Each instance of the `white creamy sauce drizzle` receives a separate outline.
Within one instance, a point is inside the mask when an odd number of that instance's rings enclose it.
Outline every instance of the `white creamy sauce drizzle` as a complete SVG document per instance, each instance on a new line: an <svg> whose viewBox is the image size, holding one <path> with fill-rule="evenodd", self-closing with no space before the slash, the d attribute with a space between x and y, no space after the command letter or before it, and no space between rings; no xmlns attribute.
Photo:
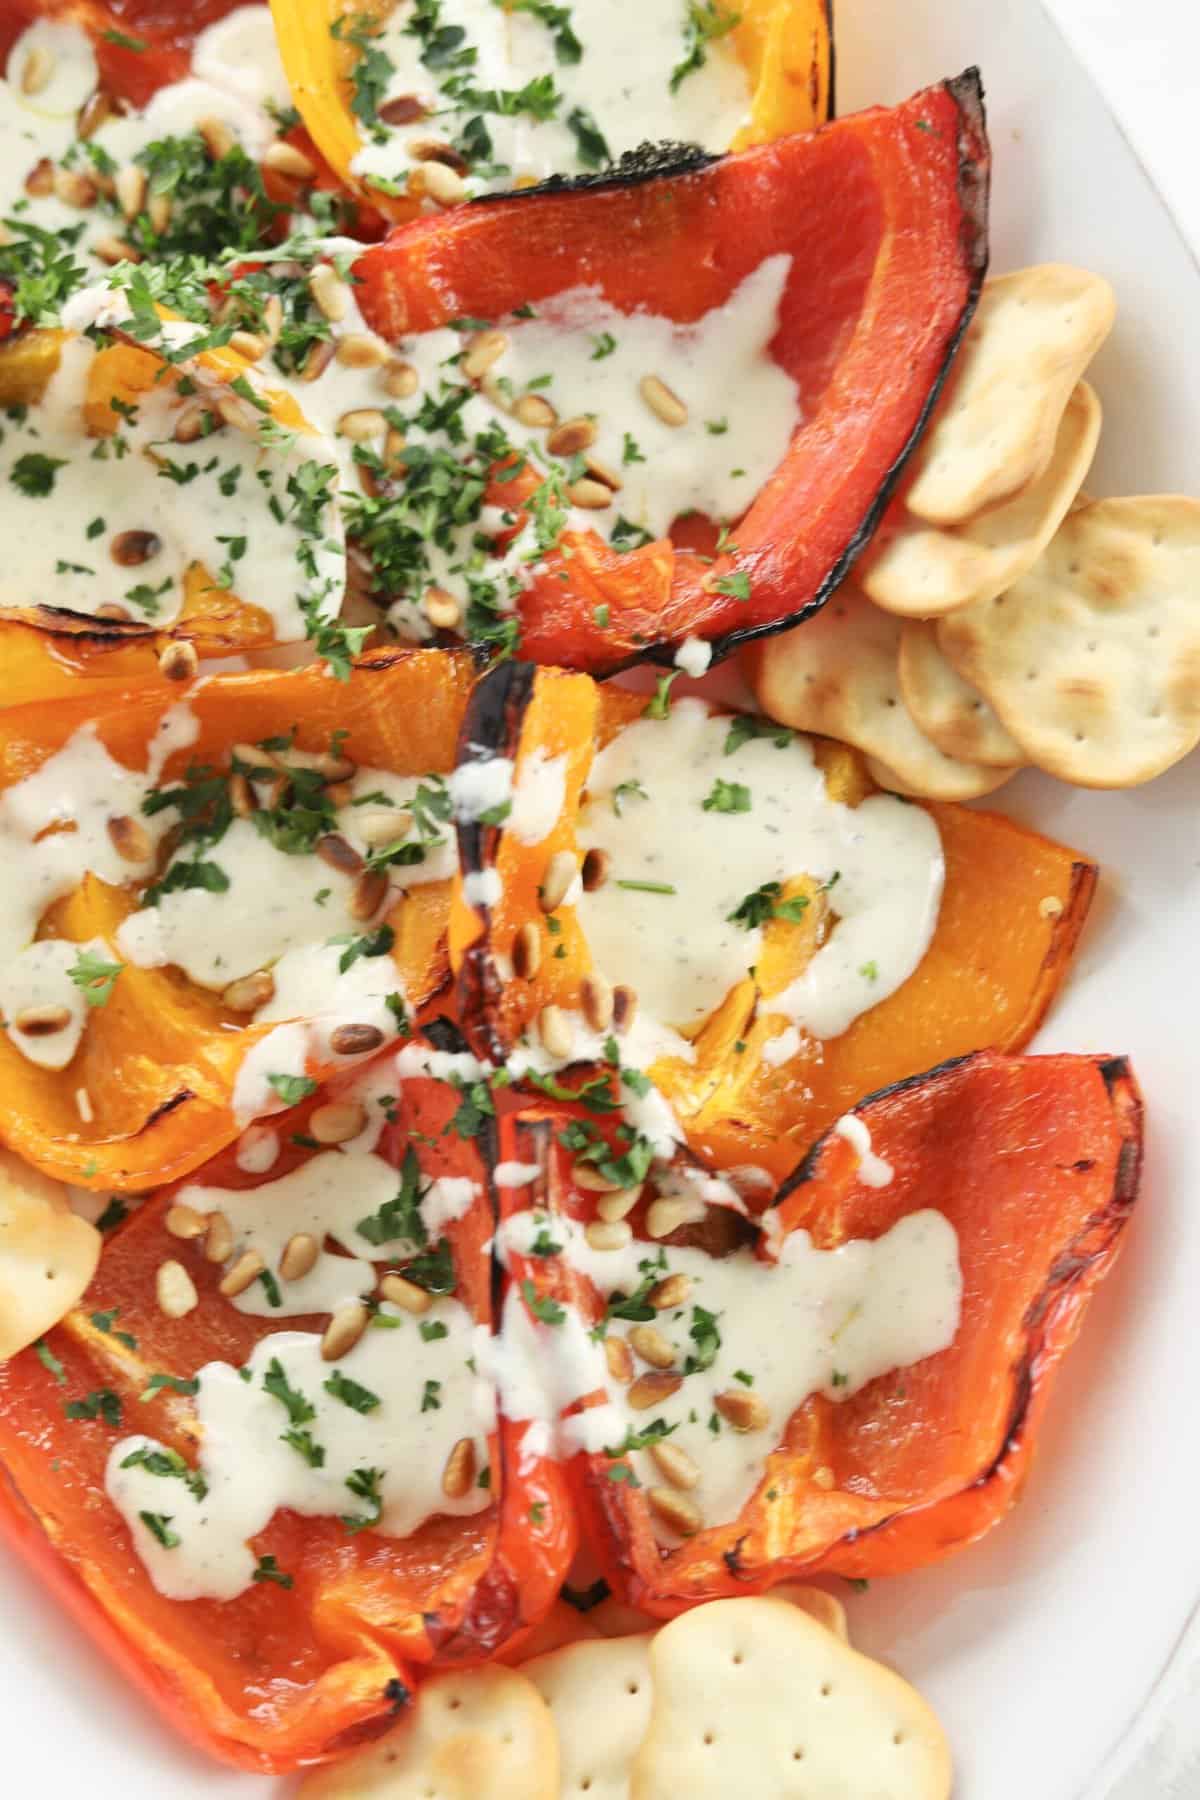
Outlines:
<svg viewBox="0 0 1200 1800"><path fill-rule="evenodd" d="M242 1172L250 1174L263 1174L270 1170L278 1159L281 1147L278 1133L266 1127L250 1127L239 1141L235 1157L236 1165Z"/></svg>
<svg viewBox="0 0 1200 1800"><path fill-rule="evenodd" d="M512 796L513 764L511 760L500 756L489 756L484 759L461 762L449 776L448 785L456 819L464 823L474 823L486 814L497 811L504 812L510 805Z"/></svg>
<svg viewBox="0 0 1200 1800"><path fill-rule="evenodd" d="M47 1069L62 1070L72 1061L84 1032L88 1009L82 987L71 979L70 970L89 952L107 963L112 961L106 944L96 938L85 945L53 938L34 942L0 967L0 1012L8 1038L30 1062ZM46 1036L31 1035L18 1029L15 1023L28 1009L59 1008L69 1014L69 1022Z"/></svg>
<svg viewBox="0 0 1200 1800"><path fill-rule="evenodd" d="M858 1158L857 1177L866 1187L881 1188L891 1185L895 1172L893 1166L874 1152L869 1128L862 1119L851 1113L839 1119L833 1128L834 1132L850 1144Z"/></svg>
<svg viewBox="0 0 1200 1800"><path fill-rule="evenodd" d="M346 1486L359 1470L377 1470L381 1507L377 1528L384 1536L406 1537L434 1514L470 1515L491 1504L490 1492L475 1485L459 1500L444 1495L441 1482L447 1458L460 1437L473 1437L477 1469L487 1466L487 1436L494 1410L491 1390L467 1365L477 1336L469 1312L454 1298L442 1298L419 1320L390 1314L392 1329L368 1329L354 1349L333 1364L323 1361L317 1334L284 1331L262 1339L248 1361L248 1381L226 1362L209 1363L201 1369L195 1403L201 1441L197 1470L208 1491L199 1497L180 1476L155 1475L142 1466L121 1467L132 1452L162 1450L151 1437L126 1437L113 1447L105 1473L108 1494L128 1525L136 1549L159 1592L172 1599L233 1599L252 1583L257 1557L247 1544L282 1507L309 1516L374 1517L369 1501ZM287 1408L262 1386L273 1362L279 1363L289 1387L312 1407L315 1416L301 1427L326 1454L318 1468L282 1437L289 1428ZM325 1390L336 1371L370 1391L381 1403L362 1414ZM163 1521L179 1542L167 1548L144 1523L145 1513ZM444 1336L430 1335L434 1325L444 1326Z"/></svg>
<svg viewBox="0 0 1200 1800"><path fill-rule="evenodd" d="M543 841L554 828L565 804L567 755L549 756L542 746L537 746L523 761L516 777L507 829L524 845L533 846Z"/></svg>
<svg viewBox="0 0 1200 1800"><path fill-rule="evenodd" d="M853 809L831 799L806 739L796 738L781 748L767 738L753 738L726 755L729 720L709 713L702 701L678 700L665 720L641 719L621 732L594 760L580 820L580 844L609 852L612 872L604 886L578 898L579 917L597 964L610 979L632 985L647 1011L681 1029L698 1024L758 960L763 931L732 922L728 915L763 884L805 875L830 883L836 925L798 980L767 1003L769 1011L818 1038L837 1037L857 1016L893 993L920 963L937 923L945 866L937 828L928 812L887 795L873 795ZM717 780L749 790L747 811L704 811ZM647 892L620 886L622 881L649 883L672 890Z"/></svg>
<svg viewBox="0 0 1200 1800"><path fill-rule="evenodd" d="M573 63L556 50L554 29L535 16L475 0L440 0L439 26L465 33L462 47L476 51L468 78L473 89L521 90L536 76L551 79L559 97L552 118L536 119L526 109L504 116L454 101L440 90L447 71L429 68L421 59L422 40L409 29L410 9L397 5L376 44L393 65L383 101L415 95L435 116L364 138L351 167L365 178L403 179L423 141L458 139L471 118L481 116L492 146L477 164L470 190L505 188L520 180L594 167L603 155L588 156L570 121L582 115L599 132L612 159L648 140L701 143L710 150L724 150L748 118L751 98L748 77L727 36L706 43L701 65L677 78L690 50L687 0L574 0L566 15L582 53Z"/></svg>

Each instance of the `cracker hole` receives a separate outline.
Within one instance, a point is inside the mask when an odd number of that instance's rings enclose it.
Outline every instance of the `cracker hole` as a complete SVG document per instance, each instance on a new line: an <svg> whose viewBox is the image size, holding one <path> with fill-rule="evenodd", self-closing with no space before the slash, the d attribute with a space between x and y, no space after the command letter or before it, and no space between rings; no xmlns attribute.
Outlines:
<svg viewBox="0 0 1200 1800"><path fill-rule="evenodd" d="M640 1683L634 1681L626 1683L626 1691L631 1695L635 1695L640 1692Z"/></svg>
<svg viewBox="0 0 1200 1800"><path fill-rule="evenodd" d="M793 1750L791 1759L795 1762L800 1762L804 1760L805 1755L805 1751L801 1746Z"/></svg>
<svg viewBox="0 0 1200 1800"><path fill-rule="evenodd" d="M713 1745L715 1741L715 1735L710 1732L703 1733L702 1741L704 1745L709 1747Z"/></svg>
<svg viewBox="0 0 1200 1800"><path fill-rule="evenodd" d="M448 1699L448 1710L459 1710L462 1704L461 1698L457 1696L453 1696Z"/></svg>
<svg viewBox="0 0 1200 1800"><path fill-rule="evenodd" d="M892 1740L893 1745L897 1747L901 1746L905 1741L905 1735L902 1730L898 1730L893 1733Z"/></svg>
<svg viewBox="0 0 1200 1800"><path fill-rule="evenodd" d="M735 1652L732 1658L733 1664L736 1666L742 1666L744 1659L742 1652Z"/></svg>
<svg viewBox="0 0 1200 1800"><path fill-rule="evenodd" d="M1160 627L1151 624L1148 628L1147 634L1150 639L1157 639L1161 634Z"/></svg>
<svg viewBox="0 0 1200 1800"><path fill-rule="evenodd" d="M1098 648L1098 642L1094 640L1087 643L1087 649L1089 653L1095 653Z"/></svg>
<svg viewBox="0 0 1200 1800"><path fill-rule="evenodd" d="M510 1731L503 1734L501 1741L506 1745L511 1745L513 1741L513 1733Z"/></svg>
<svg viewBox="0 0 1200 1800"><path fill-rule="evenodd" d="M1077 731L1074 735L1074 741L1077 743L1084 743L1086 736L1085 732Z"/></svg>
<svg viewBox="0 0 1200 1800"><path fill-rule="evenodd" d="M821 1696L826 1698L831 1696L834 1688L830 1682L822 1683L819 1691Z"/></svg>

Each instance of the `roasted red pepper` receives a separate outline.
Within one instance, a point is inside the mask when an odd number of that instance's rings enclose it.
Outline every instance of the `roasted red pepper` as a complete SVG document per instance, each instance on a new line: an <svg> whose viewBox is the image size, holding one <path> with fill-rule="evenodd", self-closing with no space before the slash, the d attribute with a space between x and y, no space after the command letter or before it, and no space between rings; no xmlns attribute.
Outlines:
<svg viewBox="0 0 1200 1800"><path fill-rule="evenodd" d="M658 164L475 204L400 228L354 266L367 322L393 340L467 316L494 320L582 284L595 288L618 310L653 309L683 324L720 305L766 257L783 252L793 258L772 353L798 384L801 419L787 456L736 526L736 544L714 562L666 540L623 556L593 533L573 534L550 556L520 605L523 654L543 662L600 671L668 651L688 635L703 636L720 656L740 641L794 623L828 597L868 540L928 417L976 300L985 269L988 156L978 78L973 73L930 89L892 110L878 109L720 160L695 157L672 172Z"/></svg>

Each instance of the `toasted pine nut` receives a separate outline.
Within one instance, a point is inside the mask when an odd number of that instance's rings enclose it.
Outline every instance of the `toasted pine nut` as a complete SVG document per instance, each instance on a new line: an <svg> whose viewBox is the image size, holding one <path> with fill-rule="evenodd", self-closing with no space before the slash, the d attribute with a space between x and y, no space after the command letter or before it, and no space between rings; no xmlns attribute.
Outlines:
<svg viewBox="0 0 1200 1800"><path fill-rule="evenodd" d="M362 856L339 832L328 832L316 841L315 854L328 866L345 874L358 874L365 864Z"/></svg>
<svg viewBox="0 0 1200 1800"><path fill-rule="evenodd" d="M612 1019L613 1007L612 987L605 977L594 971L583 977L580 987L580 1002L585 1021L591 1029L598 1032L607 1031Z"/></svg>
<svg viewBox="0 0 1200 1800"><path fill-rule="evenodd" d="M593 892L599 890L606 882L610 872L612 859L609 853L602 849L592 848L585 853L581 870L581 880L585 892Z"/></svg>
<svg viewBox="0 0 1200 1800"><path fill-rule="evenodd" d="M573 1043L573 1036L568 1019L562 1008L552 1004L542 1008L538 1021L539 1036L544 1047L553 1058L564 1058L570 1055Z"/></svg>
<svg viewBox="0 0 1200 1800"><path fill-rule="evenodd" d="M827 1491L833 1489L836 1480L833 1470L827 1465L820 1465L812 1471L810 1478L813 1484Z"/></svg>
<svg viewBox="0 0 1200 1800"><path fill-rule="evenodd" d="M1050 895L1043 898L1039 904L1039 913L1042 918L1051 919L1059 917L1064 909L1063 903L1058 897Z"/></svg>
<svg viewBox="0 0 1200 1800"><path fill-rule="evenodd" d="M527 921L520 929L514 938L511 957L514 975L519 979L527 980L536 975L542 960L541 932L533 921Z"/></svg>
<svg viewBox="0 0 1200 1800"><path fill-rule="evenodd" d="M321 1145L336 1145L346 1142L360 1134L366 1125L367 1115L362 1105L355 1101L328 1102L314 1109L309 1118L307 1133Z"/></svg>
<svg viewBox="0 0 1200 1800"><path fill-rule="evenodd" d="M210 432L215 423L213 413L201 403L183 407L176 420L172 434L174 441L181 443L193 443Z"/></svg>
<svg viewBox="0 0 1200 1800"><path fill-rule="evenodd" d="M209 1226L210 1216L182 1203L176 1202L167 1210L164 1221L165 1228L170 1235L181 1240L188 1241L204 1236Z"/></svg>
<svg viewBox="0 0 1200 1800"><path fill-rule="evenodd" d="M97 183L89 176L78 170L59 169L54 172L53 190L57 198L65 204L79 210L87 209L94 205L98 195Z"/></svg>
<svg viewBox="0 0 1200 1800"><path fill-rule="evenodd" d="M553 854L547 863L539 890L539 903L544 914L554 912L565 900L578 872L577 859L571 851L561 850Z"/></svg>
<svg viewBox="0 0 1200 1800"><path fill-rule="evenodd" d="M505 352L509 346L509 339L504 332L490 329L474 334L469 341L460 366L463 374L470 380L476 380L482 377Z"/></svg>
<svg viewBox="0 0 1200 1800"><path fill-rule="evenodd" d="M357 823L359 833L369 848L381 848L402 840L407 834L412 824L412 814L404 809L398 808L386 811L382 810L365 813Z"/></svg>
<svg viewBox="0 0 1200 1800"><path fill-rule="evenodd" d="M378 338L364 332L351 332L337 340L335 352L337 361L343 366L353 368L366 368L379 366L388 360L389 348Z"/></svg>
<svg viewBox="0 0 1200 1800"><path fill-rule="evenodd" d="M610 1194L618 1189L620 1184L604 1175L587 1163L579 1163L573 1171L573 1180L575 1185L583 1190L601 1195Z"/></svg>
<svg viewBox="0 0 1200 1800"><path fill-rule="evenodd" d="M54 191L54 165L48 157L42 157L33 167L25 178L24 186L26 194L32 197L45 197Z"/></svg>
<svg viewBox="0 0 1200 1800"><path fill-rule="evenodd" d="M586 456L585 461L586 472L595 480L606 486L614 492L620 491L623 486L623 479L619 472L598 458L591 456Z"/></svg>
<svg viewBox="0 0 1200 1800"><path fill-rule="evenodd" d="M316 1237L309 1233L297 1233L290 1238L284 1247L279 1261L279 1274L287 1282L301 1279L313 1270L321 1252L321 1247Z"/></svg>
<svg viewBox="0 0 1200 1800"><path fill-rule="evenodd" d="M174 639L167 644L159 654L158 663L160 672L165 679L176 682L189 680L197 673L199 660L195 645L188 639Z"/></svg>
<svg viewBox="0 0 1200 1800"><path fill-rule="evenodd" d="M259 409L250 402L227 391L218 396L215 403L219 414L224 423L248 435L252 435L257 433L261 416Z"/></svg>
<svg viewBox="0 0 1200 1800"><path fill-rule="evenodd" d="M204 1254L207 1261L213 1264L223 1264L233 1252L233 1238L232 1227L226 1215L221 1212L215 1212L210 1218L204 1240Z"/></svg>
<svg viewBox="0 0 1200 1800"><path fill-rule="evenodd" d="M626 1386L633 1378L634 1366L628 1345L623 1338L610 1334L604 1338L604 1349L607 1368L611 1377Z"/></svg>
<svg viewBox="0 0 1200 1800"><path fill-rule="evenodd" d="M92 253L109 266L115 266L123 262L140 263L143 259L142 252L126 240L114 235L103 235L91 244Z"/></svg>
<svg viewBox="0 0 1200 1800"><path fill-rule="evenodd" d="M641 1188L633 1188L598 1194L595 1204L597 1215L604 1220L612 1222L626 1218L637 1204L641 1194Z"/></svg>
<svg viewBox="0 0 1200 1800"><path fill-rule="evenodd" d="M199 134L211 159L216 162L229 154L235 146L236 140L233 132L224 121L214 117L208 116L198 121L195 128Z"/></svg>
<svg viewBox="0 0 1200 1800"><path fill-rule="evenodd" d="M262 333L269 346L274 346L280 337L283 324L283 315L282 302L277 294L270 294L262 308Z"/></svg>
<svg viewBox="0 0 1200 1800"><path fill-rule="evenodd" d="M633 1023L637 1007L637 997L635 991L626 985L618 984L613 991L613 1029L619 1035L625 1034Z"/></svg>
<svg viewBox="0 0 1200 1800"><path fill-rule="evenodd" d="M679 1373L656 1372L640 1375L633 1383L628 1392L628 1403L633 1410L641 1411L657 1405L669 1398L682 1386L683 1377Z"/></svg>
<svg viewBox="0 0 1200 1800"><path fill-rule="evenodd" d="M375 916L386 899L389 889L389 879L385 869L364 869L357 879L348 902L348 909L352 917L361 922L366 922Z"/></svg>
<svg viewBox="0 0 1200 1800"><path fill-rule="evenodd" d="M170 195L165 193L151 193L147 203L147 213L152 230L160 236L168 230L173 210L173 203Z"/></svg>
<svg viewBox="0 0 1200 1800"><path fill-rule="evenodd" d="M368 1054L381 1047L385 1040L385 1034L377 1027L360 1023L338 1026L330 1035L330 1047L334 1054L341 1056L361 1055Z"/></svg>
<svg viewBox="0 0 1200 1800"><path fill-rule="evenodd" d="M634 1325L630 1330L628 1336L631 1347L646 1362L656 1369L670 1369L677 1359L674 1347L657 1326L647 1323Z"/></svg>
<svg viewBox="0 0 1200 1800"><path fill-rule="evenodd" d="M350 309L353 299L353 292L349 285L342 280L331 264L321 263L313 270L308 283L314 302L325 318L335 323L345 318Z"/></svg>
<svg viewBox="0 0 1200 1800"><path fill-rule="evenodd" d="M76 137L83 142L89 140L114 111L113 96L103 88L96 88L83 103L76 117Z"/></svg>
<svg viewBox="0 0 1200 1800"><path fill-rule="evenodd" d="M612 489L601 482L585 478L572 484L567 491L572 505L584 510L601 510L611 505L614 497Z"/></svg>
<svg viewBox="0 0 1200 1800"><path fill-rule="evenodd" d="M681 1536L692 1536L702 1528L703 1518L698 1508L681 1494L669 1488L656 1488L647 1490L647 1499L652 1510L669 1528Z"/></svg>
<svg viewBox="0 0 1200 1800"><path fill-rule="evenodd" d="M418 1316L428 1312L432 1304L432 1296L427 1290L396 1273L384 1275L379 1284L379 1292L382 1297L409 1313Z"/></svg>
<svg viewBox="0 0 1200 1800"><path fill-rule="evenodd" d="M134 220L144 208L147 194L148 180L145 170L135 163L129 163L119 169L114 180L115 196L119 209L127 220Z"/></svg>
<svg viewBox="0 0 1200 1800"><path fill-rule="evenodd" d="M339 418L337 426L338 435L356 442L364 442L383 435L387 429L387 420L382 410L371 408L361 408L348 411Z"/></svg>
<svg viewBox="0 0 1200 1800"><path fill-rule="evenodd" d="M147 832L140 822L128 815L116 815L107 820L107 832L113 848L122 859L131 863L143 863L149 860L151 853L151 843Z"/></svg>
<svg viewBox="0 0 1200 1800"><path fill-rule="evenodd" d="M647 375L639 382L639 391L644 402L657 417L666 425L677 428L686 424L689 416L686 404L656 375Z"/></svg>
<svg viewBox="0 0 1200 1800"><path fill-rule="evenodd" d="M32 95L43 92L54 73L58 59L52 50L44 44L36 43L29 50L24 60L21 73L20 87L23 94Z"/></svg>
<svg viewBox="0 0 1200 1800"><path fill-rule="evenodd" d="M265 1269L265 1263L258 1251L247 1249L241 1253L218 1285L220 1293L227 1298L234 1298L246 1291Z"/></svg>
<svg viewBox="0 0 1200 1800"><path fill-rule="evenodd" d="M453 169L438 161L426 161L409 176L409 190L419 197L427 196L440 206L448 207L460 203L466 197L466 186L461 176Z"/></svg>
<svg viewBox="0 0 1200 1800"><path fill-rule="evenodd" d="M700 1469L694 1460L685 1450L668 1440L661 1439L649 1445L649 1453L662 1474L672 1486L678 1489L692 1489L699 1483Z"/></svg>
<svg viewBox="0 0 1200 1800"><path fill-rule="evenodd" d="M647 1298L649 1304L659 1311L671 1310L682 1305L687 1301L692 1289L691 1277L678 1273L668 1275L656 1283L649 1291Z"/></svg>
<svg viewBox="0 0 1200 1800"><path fill-rule="evenodd" d="M715 1395L713 1403L716 1409L733 1428L740 1432L751 1432L764 1429L769 1422L770 1412L766 1402L752 1392L743 1388L725 1391Z"/></svg>
<svg viewBox="0 0 1200 1800"><path fill-rule="evenodd" d="M261 970L234 980L221 992L222 1003L231 1011L250 1014L274 997L275 985L273 977L269 971Z"/></svg>
<svg viewBox="0 0 1200 1800"><path fill-rule="evenodd" d="M476 1456L474 1440L468 1436L456 1441L447 1459L442 1476L442 1491L449 1499L462 1499L473 1485L476 1473Z"/></svg>
<svg viewBox="0 0 1200 1800"><path fill-rule="evenodd" d="M462 616L460 604L457 598L447 590L438 586L432 586L425 591L422 602L423 609L431 624L440 630L454 630L459 624Z"/></svg>
<svg viewBox="0 0 1200 1800"><path fill-rule="evenodd" d="M47 1005L24 1009L16 1015L14 1023L17 1030L27 1037L43 1037L55 1035L71 1023L71 1014L68 1008L61 1006Z"/></svg>
<svg viewBox="0 0 1200 1800"><path fill-rule="evenodd" d="M262 157L263 165L280 175L298 180L309 180L316 174L316 166L308 156L297 147L281 139L274 142L267 147Z"/></svg>
<svg viewBox="0 0 1200 1800"><path fill-rule="evenodd" d="M232 808L236 816L244 818L250 817L256 809L255 797L249 779L239 771L230 776L229 793Z"/></svg>
<svg viewBox="0 0 1200 1800"><path fill-rule="evenodd" d="M199 1298L194 1282L185 1267L179 1261L171 1259L160 1264L156 1272L156 1299L160 1310L167 1318L183 1318L198 1305Z"/></svg>
<svg viewBox="0 0 1200 1800"><path fill-rule="evenodd" d="M626 1221L617 1221L611 1222L598 1219L589 1222L585 1230L585 1237L590 1247L598 1252L613 1251L625 1248L632 1239L632 1229Z"/></svg>
<svg viewBox="0 0 1200 1800"><path fill-rule="evenodd" d="M118 603L106 602L95 608L95 618L116 622L129 622L133 616L129 610Z"/></svg>
<svg viewBox="0 0 1200 1800"><path fill-rule="evenodd" d="M383 376L383 386L391 397L401 399L410 397L416 393L420 384L418 372L411 364L400 360L394 360L388 364Z"/></svg>
<svg viewBox="0 0 1200 1800"><path fill-rule="evenodd" d="M266 354L268 344L266 338L259 333L246 330L235 330L229 340L230 348L247 360L257 362Z"/></svg>
<svg viewBox="0 0 1200 1800"><path fill-rule="evenodd" d="M324 374L334 360L336 352L334 342L330 339L319 339L314 341L305 359L301 372L301 379L307 383L315 382Z"/></svg>
<svg viewBox="0 0 1200 1800"><path fill-rule="evenodd" d="M651 1203L646 1212L646 1229L649 1236L656 1240L663 1239L694 1218L694 1209L688 1200L680 1198L658 1198Z"/></svg>
<svg viewBox="0 0 1200 1800"><path fill-rule="evenodd" d="M115 534L110 545L110 553L112 560L122 567L138 567L151 560L164 548L161 539L152 531L132 529Z"/></svg>
<svg viewBox="0 0 1200 1800"><path fill-rule="evenodd" d="M424 102L415 95L401 95L386 101L378 108L377 116L381 122L391 127L396 127L411 124L426 116L427 108Z"/></svg>
<svg viewBox="0 0 1200 1800"><path fill-rule="evenodd" d="M321 1339L320 1351L323 1360L331 1362L348 1353L360 1340L369 1322L369 1310L363 1302L356 1300L344 1304L334 1313Z"/></svg>
<svg viewBox="0 0 1200 1800"><path fill-rule="evenodd" d="M587 416L575 416L557 425L548 436L546 446L551 455L566 458L587 450L595 441L597 434L595 423Z"/></svg>
<svg viewBox="0 0 1200 1800"><path fill-rule="evenodd" d="M512 411L517 420L528 427L537 428L551 428L557 423L557 413L549 401L539 394L526 394L519 397L513 405Z"/></svg>

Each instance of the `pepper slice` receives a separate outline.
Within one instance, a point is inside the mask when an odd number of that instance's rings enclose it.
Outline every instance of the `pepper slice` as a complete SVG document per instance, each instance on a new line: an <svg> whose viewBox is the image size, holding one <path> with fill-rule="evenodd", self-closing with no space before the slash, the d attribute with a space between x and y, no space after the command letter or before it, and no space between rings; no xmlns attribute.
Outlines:
<svg viewBox="0 0 1200 1800"><path fill-rule="evenodd" d="M237 1766L278 1773L318 1759L402 1709L416 1667L482 1660L534 1625L553 1603L574 1549L575 1529L562 1471L543 1456L517 1455L504 1422L490 1435L490 1507L464 1516L435 1515L404 1539L347 1530L338 1520L279 1510L251 1545L268 1573L234 1600L173 1601L158 1593L105 1492L104 1468L113 1444L132 1431L146 1431L194 1464L198 1445L194 1411L186 1390L193 1372L212 1359L243 1367L274 1321L239 1313L215 1291L222 1271L165 1230L166 1191L114 1231L87 1305L50 1334L44 1359L31 1350L0 1367L0 1454L10 1482L0 1489L0 1525L116 1660L188 1736ZM415 1141L424 1175L465 1177L477 1183L477 1196L466 1215L445 1225L459 1297L483 1326L494 1324L487 1247L494 1226L487 1167L495 1157L487 1135L460 1137L451 1125L460 1097L446 1082L408 1073L398 1089L377 1153L398 1167ZM200 1294L199 1305L182 1320L167 1319L155 1305L155 1270L167 1258L184 1262ZM297 1147L314 1106L355 1092L318 1094L278 1120L282 1149L267 1179L274 1180L306 1160L312 1151ZM204 1171L203 1182L229 1188L258 1186L226 1153ZM64 1418L64 1407L101 1391L111 1395L104 1410ZM283 1328L320 1333L327 1320L305 1316L282 1320ZM183 1382L183 1395L166 1385L142 1402L151 1372ZM418 1322L408 1318L396 1335L398 1356Z"/></svg>
<svg viewBox="0 0 1200 1800"><path fill-rule="evenodd" d="M386 0L271 0L280 52L296 106L312 139L347 188L366 195L374 206L398 224L418 216L421 204L406 193L388 194L355 176L351 165L363 142L353 108L354 71L363 51L344 34L352 24L368 31L394 9ZM830 116L833 92L833 26L830 0L749 0L741 6L730 38L748 74L753 95L749 122L733 141L736 149L814 127Z"/></svg>
<svg viewBox="0 0 1200 1800"><path fill-rule="evenodd" d="M862 1181L856 1152L838 1132L821 1138L775 1198L773 1229L757 1234L758 1254L768 1258L786 1235L804 1229L819 1250L882 1235L909 1212L932 1205L955 1227L964 1286L961 1319L949 1348L873 1381L841 1403L816 1394L797 1407L748 1504L736 1519L704 1526L669 1549L660 1542L628 1457L579 1453L570 1464L583 1527L611 1586L628 1603L661 1618L712 1598L764 1591L782 1580L820 1572L865 1579L920 1568L980 1538L1008 1512L1024 1480L1058 1365L1080 1328L1088 1299L1115 1259L1138 1190L1142 1103L1124 1060L1065 1056L1017 1059L982 1052L877 1094L854 1110L894 1177L882 1187ZM542 1165L541 1183L526 1190L528 1204L587 1218L595 1199L573 1185L570 1156L546 1120L511 1121L503 1153ZM588 1318L604 1311L588 1278L561 1266L539 1277L547 1291L570 1297ZM722 1215L724 1246L693 1226L665 1238L723 1254L730 1215ZM643 1201L629 1216L636 1238L645 1236Z"/></svg>
<svg viewBox="0 0 1200 1800"><path fill-rule="evenodd" d="M0 1131L8 1145L49 1174L102 1190L127 1191L177 1179L205 1162L238 1134L231 1097L244 1055L271 1027L247 1025L215 996L168 969L128 966L116 981L106 1005L94 1007L77 1054L64 1074L33 1065L5 1035L0 1037ZM345 684L330 680L320 668L223 676L183 688L162 681L65 697L50 708L43 704L8 707L0 716L0 790L30 775L82 728L93 728L116 761L143 768L155 730L169 709L183 703L199 727L197 739L167 760L163 779L178 779L187 764L226 758L232 745L296 732L296 746L320 753L341 730L347 756L362 764L410 775L449 769L470 681L469 658L393 650L365 658ZM411 1003L422 1006L445 979L444 938L450 895L448 883L430 883L413 890L390 918L396 937L392 952ZM85 943L95 936L109 941L132 905L128 894L90 877L43 919L42 933ZM92 1117L81 1118L74 1095L86 1089Z"/></svg>
<svg viewBox="0 0 1200 1800"><path fill-rule="evenodd" d="M601 672L647 657L668 660L685 637L698 636L721 658L739 643L798 622L828 598L868 541L932 410L977 299L986 264L986 207L989 161L978 75L972 71L889 110L873 109L821 129L720 159L691 156L674 169L636 162L570 190L553 184L414 222L360 257L355 266L362 311L374 329L394 340L466 317L493 320L584 285L621 312L645 307L685 325L719 305L770 255L793 257L771 353L797 384L801 417L784 460L761 489L717 558L663 540L625 557L594 533L567 533L518 602L523 653L537 661Z"/></svg>
<svg viewBox="0 0 1200 1800"><path fill-rule="evenodd" d="M1029 1042L1065 975L1094 893L1097 868L1079 854L995 815L952 805L932 805L946 860L945 886L935 935L919 967L895 993L855 1019L841 1036L822 1042L802 1035L797 1049L780 1064L763 1053L785 1024L770 1001L800 975L837 903L796 868L787 891L807 898L799 924L776 919L767 925L755 976L739 982L692 1036L697 1059L662 1058L649 1071L681 1119L690 1147L714 1167L756 1163L780 1181L815 1136L863 1095L954 1056L989 1047L1015 1051ZM450 957L458 982L460 1018L479 1053L501 1062L548 1005L577 1010L592 958L574 905L563 902L547 914L540 899L552 859L563 854L578 863L576 816L595 752L643 716L648 699L577 674L507 662L488 672L474 688L463 724L458 759L511 757L516 787L532 762L563 759L563 804L546 837L531 845L502 824L468 823L459 827L460 863L476 894L490 876L498 879L499 899L470 905L458 887L450 921ZM830 796L853 808L876 789L859 754L841 745L816 745ZM531 931L538 947L531 972L510 977L518 937ZM721 830L721 816L711 816L703 829Z"/></svg>

